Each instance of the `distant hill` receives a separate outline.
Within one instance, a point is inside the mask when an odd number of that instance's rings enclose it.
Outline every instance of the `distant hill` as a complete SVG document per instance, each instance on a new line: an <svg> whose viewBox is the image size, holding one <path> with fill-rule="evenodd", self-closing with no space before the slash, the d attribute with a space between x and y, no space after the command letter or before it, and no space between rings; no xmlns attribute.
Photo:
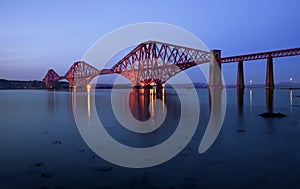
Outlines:
<svg viewBox="0 0 300 189"><path fill-rule="evenodd" d="M300 88L300 83L293 83L285 82L282 82L275 84L275 87L278 88Z"/></svg>
<svg viewBox="0 0 300 189"><path fill-rule="evenodd" d="M0 90L3 89L45 89L45 83L42 81L32 80L34 81L30 81L12 80L0 79ZM58 82L56 88L60 89L63 88L68 88L69 84L66 82L60 81L62 82Z"/></svg>
<svg viewBox="0 0 300 189"><path fill-rule="evenodd" d="M14 80L10 80L0 79L0 89L44 89L45 87L45 86L44 82L40 81L35 81L37 80L31 81L26 81Z"/></svg>
<svg viewBox="0 0 300 189"><path fill-rule="evenodd" d="M300 83L294 83L290 84L289 82L279 82L281 83L277 83L275 84L275 88L283 88L281 89L288 88L298 88L296 89L300 88ZM245 88L264 88L265 86L265 84L254 84L250 85L245 85ZM233 84L229 84L231 85L226 85L227 88L234 88L237 86Z"/></svg>

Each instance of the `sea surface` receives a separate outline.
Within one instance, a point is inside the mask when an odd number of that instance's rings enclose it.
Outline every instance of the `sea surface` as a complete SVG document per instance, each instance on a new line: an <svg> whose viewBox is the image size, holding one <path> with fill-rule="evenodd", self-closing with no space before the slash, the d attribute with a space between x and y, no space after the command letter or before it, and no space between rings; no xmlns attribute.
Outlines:
<svg viewBox="0 0 300 189"><path fill-rule="evenodd" d="M300 188L300 90L281 90L267 91L263 88L247 89L240 91L233 89L226 89L226 100L225 117L220 131L216 139L204 153L199 153L198 149L210 119L210 112L212 108L211 98L208 89L196 89L197 100L191 94L191 89L181 89L177 91L169 88L157 90L151 89L130 90L129 92L124 89L98 89L92 92L68 91L22 90L0 90L0 189L21 188L193 188L296 188ZM164 163L155 166L144 168L128 168L120 166L105 160L89 147L81 133L74 112L79 109L83 109L82 114L88 118L87 122L80 123L88 128L93 126L92 117L97 116L101 121L107 133L117 142L135 148L146 148L158 145L173 136L181 119L195 120L193 109L196 105L200 102L199 109L200 111L196 130L187 145L182 147L177 155ZM147 133L133 132L122 126L112 107L112 100L119 113L124 118L132 116L139 122L149 121L149 127L155 125L156 121L152 116L156 114L167 115L159 128ZM285 114L286 118L264 118L258 115L268 111L279 112ZM154 104L154 99L158 99L164 104ZM92 111L91 100L97 112ZM123 152L119 151L119 158L123 157ZM159 113L154 109L159 107ZM180 97L186 98L181 102ZM86 102L77 102L81 99ZM183 107L183 102L188 105Z"/></svg>

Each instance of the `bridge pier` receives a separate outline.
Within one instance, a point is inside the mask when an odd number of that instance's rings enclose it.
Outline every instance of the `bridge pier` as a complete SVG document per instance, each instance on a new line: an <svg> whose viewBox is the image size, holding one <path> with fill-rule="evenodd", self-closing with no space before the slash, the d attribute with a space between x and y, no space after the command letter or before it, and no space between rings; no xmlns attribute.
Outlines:
<svg viewBox="0 0 300 189"><path fill-rule="evenodd" d="M269 57L267 61L266 79L265 88L270 89L274 89L274 83L273 68L273 58L271 57Z"/></svg>
<svg viewBox="0 0 300 189"><path fill-rule="evenodd" d="M210 59L209 76L209 88L223 88L222 79L221 67L221 63L217 60L220 58L221 58L221 50L211 50L210 53Z"/></svg>
<svg viewBox="0 0 300 189"><path fill-rule="evenodd" d="M244 74L243 65L243 61L239 61L238 64L237 80L236 88L240 89L244 89Z"/></svg>
<svg viewBox="0 0 300 189"><path fill-rule="evenodd" d="M73 86L73 79L71 78L65 78L68 80L69 84L69 88L72 88Z"/></svg>

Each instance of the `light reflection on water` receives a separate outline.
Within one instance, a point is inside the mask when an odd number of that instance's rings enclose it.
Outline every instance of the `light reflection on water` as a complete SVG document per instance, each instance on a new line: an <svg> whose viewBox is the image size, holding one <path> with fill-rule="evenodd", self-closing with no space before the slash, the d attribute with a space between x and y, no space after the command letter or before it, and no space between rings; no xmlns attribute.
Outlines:
<svg viewBox="0 0 300 189"><path fill-rule="evenodd" d="M249 93L249 97L250 109L251 113L252 111L252 103L253 99L252 94L253 96L252 92L252 88L250 88Z"/></svg>
<svg viewBox="0 0 300 189"><path fill-rule="evenodd" d="M91 114L91 97L89 96L91 96L90 92L92 92L90 90L92 89L88 88L87 91L87 106L88 118L89 124L90 126Z"/></svg>
<svg viewBox="0 0 300 189"><path fill-rule="evenodd" d="M300 101L300 90L282 90L268 91L264 89L245 89L242 96L234 89L227 89L228 103L225 120L220 134L211 148L203 154L199 155L197 149L204 132L209 116L209 97L207 89L197 89L201 106L200 121L195 136L186 148L178 156L162 165L147 169L125 169L111 164L96 156L86 145L79 134L74 121L72 110L72 93L60 91L0 91L0 148L2 152L0 158L0 188L39 188L43 187L52 188L69 188L130 187L175 188L185 188L191 186L210 188L219 188L223 186L242 188L278 188L282 187L299 188L300 184L298 178L300 171L300 148L298 140L300 136ZM110 106L110 89L102 89L97 91L94 97L98 98L99 114L105 117L106 128L112 136L128 145L148 146L157 144L172 134L175 129L170 127L177 124L180 113L180 103L175 93L170 89L165 89L160 92L156 90L138 91L131 91L129 100L131 113L140 120L145 120L154 112L152 108L149 112L149 103L153 109L153 102L156 98L161 99L166 105L168 114L165 124L155 133L150 133L147 138L139 135L131 135L123 130L113 118L109 117L111 109L105 108ZM287 114L287 118L264 119L257 115L270 110ZM82 92L87 102L86 112L91 119L91 100L94 95L90 92ZM42 173L53 176L47 178L41 177ZM43 162L42 168L33 164ZM56 140L60 140L63 144L54 144Z"/></svg>
<svg viewBox="0 0 300 189"><path fill-rule="evenodd" d="M290 104L292 107L293 103L293 92L294 91L290 90Z"/></svg>
<svg viewBox="0 0 300 189"><path fill-rule="evenodd" d="M168 139L175 131L180 117L180 102L177 95L173 92L169 94L165 101L165 89L117 89L112 91L112 95L99 95L98 91L96 91L95 96L96 108L100 119L107 131L114 138L121 143L131 146L140 147L144 147L156 145ZM135 132L139 126L139 132L143 132L143 134ZM164 115L166 113L165 109L169 110L168 111L166 119ZM162 102L158 104L157 99ZM136 123L133 125L130 123Z"/></svg>

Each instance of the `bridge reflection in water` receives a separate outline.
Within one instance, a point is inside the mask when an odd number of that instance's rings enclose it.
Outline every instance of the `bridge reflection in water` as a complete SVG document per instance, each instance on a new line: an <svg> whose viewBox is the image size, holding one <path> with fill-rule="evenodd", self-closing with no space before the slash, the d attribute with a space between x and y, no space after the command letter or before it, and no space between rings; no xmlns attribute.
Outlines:
<svg viewBox="0 0 300 189"><path fill-rule="evenodd" d="M265 108L266 112L270 113L274 113L274 93L275 89L270 88L266 88L265 91ZM244 89L241 89L237 88L236 91L236 99L238 112L241 114L243 114L244 108L244 98L245 94L244 93ZM251 87L249 90L249 105L251 113L253 110L253 91L260 90L258 89L253 90ZM293 113L293 89L289 89L289 97L290 113Z"/></svg>
<svg viewBox="0 0 300 189"><path fill-rule="evenodd" d="M166 89L161 88L159 89L130 89L129 96L129 107L130 111L135 118L140 121L148 120L151 116L151 114L155 115L155 110L156 106L155 101L157 99L162 101L161 107L162 113L166 113L166 106L162 105L166 103L166 98L169 102L169 107L168 111L180 111L180 102L177 102L173 97L171 100L170 95L166 97ZM244 110L245 98L245 89L236 88L236 104L238 113L243 114ZM274 89L265 89L265 106L266 112L274 112ZM57 108L57 91L47 92L47 106L50 112L55 112ZM86 114L90 120L91 116L91 101L92 95L91 88L87 88L85 92L81 95L86 95L86 102L81 105L86 106ZM260 89L254 89L250 88L247 92L248 99L249 103L250 112L253 112L253 96L255 92ZM68 102L71 108L73 107L76 112L76 108L77 102L76 95L68 95L69 97ZM291 88L289 91L289 96L290 112L293 113L293 91ZM118 103L124 100L124 96L120 95ZM75 88L70 92L74 93L78 92L82 93ZM101 93L101 89L95 93ZM209 101L209 109L211 108L211 104ZM207 94L210 95L209 89ZM74 97L72 104L72 96ZM127 114L128 112L123 111Z"/></svg>
<svg viewBox="0 0 300 189"><path fill-rule="evenodd" d="M156 99L160 99L164 104L167 98L165 92L166 89L162 88L163 89L131 89L129 97L129 107L131 112L135 118L141 121L145 121L145 120L149 119L151 114L155 113L155 105L154 103ZM266 112L273 112L274 100L274 89L265 89L265 100ZM236 89L236 94L237 110L241 115L244 111L245 94L244 89ZM55 112L57 104L56 99L56 95L57 91L52 91L47 93L47 106L51 112ZM85 102L88 117L90 118L91 110L91 90L95 89L87 89L86 92L86 104ZM250 111L253 112L253 95L254 89L250 88L248 93L249 97L249 103ZM293 98L293 90L291 89L289 93L289 98L290 110L292 114ZM173 104L171 108L175 110L180 108L180 104L173 101ZM76 111L76 96L73 95L74 98L73 107ZM68 100L70 104L70 108L72 108L72 95L69 95L70 99ZM162 112L165 112L165 106L161 106ZM71 90L74 93L78 92L76 88ZM120 100L124 100L124 99L120 97ZM152 109L149 112L149 107ZM208 89L208 94L210 94L209 91Z"/></svg>
<svg viewBox="0 0 300 189"><path fill-rule="evenodd" d="M169 139L176 132L178 123L180 118L189 119L196 117L194 113L194 107L197 106L194 102L195 99L189 97L190 89L181 89L179 92L185 95L188 99L187 104L188 108L182 109L180 100L175 90L167 88L168 89L102 89L94 91L96 89L88 89L84 92L74 90L69 96L73 96L73 111L75 119L77 119L76 123L80 122L82 126L78 127L79 131L87 135L92 133L95 137L103 139L107 138L106 134L121 144L138 148L143 148L157 145ZM274 90L256 89L244 89L246 90L227 89L229 105L227 108L226 116L230 116L237 117L237 124L242 133L244 124L243 121L247 115L252 113L252 102L256 116L263 111L260 107L265 106L266 111L273 111L274 99ZM200 132L205 131L201 141L207 141L203 147L199 148L199 152L205 152L218 135L210 138L211 133L218 133L222 127L208 127L207 125L210 121L210 111L216 114L221 114L220 107L213 107L213 104L221 104L222 100L221 96L222 90L196 89L201 106L201 114L198 128ZM112 108L112 97L114 99L121 116L127 118L131 115L135 120L143 123L147 122L147 132L132 132L131 128L126 127L115 117L116 115ZM277 92L286 94L285 100L291 107L292 112L293 96L293 91L283 91L277 90ZM97 119L101 120L103 126L103 130L97 132L98 124ZM158 115L162 115L167 112L167 115L160 124L161 120L156 118ZM184 124L184 131L191 130L188 124ZM49 96L49 102L56 103L53 96ZM217 125L216 122L211 122L212 126ZM139 128L140 125L133 125ZM156 102L161 100L161 104ZM92 109L97 109L96 113ZM103 150L111 150L106 148ZM50 106L55 107L55 104ZM259 98L266 98L261 100Z"/></svg>
<svg viewBox="0 0 300 189"><path fill-rule="evenodd" d="M273 112L273 108L274 94L274 90L272 89L265 89L266 101L266 112L272 113Z"/></svg>
<svg viewBox="0 0 300 189"><path fill-rule="evenodd" d="M175 136L179 136L181 140L188 142L191 138L190 132L194 133L193 129L197 127L197 121L199 118L199 104L194 102L199 99L190 98L192 89L168 89L161 88L157 89L89 89L85 92L73 91L73 109L74 115L79 131L85 135L93 133L93 137L97 134L97 138L105 139L110 142L112 138L120 143L126 145L140 148L157 145L165 141L173 141L170 137L179 130L185 130L182 136L189 135L190 137L183 137L177 133ZM185 96L185 101L181 102L180 96ZM179 123L183 126L178 127ZM101 131L98 130L101 126ZM100 119L101 124L98 123Z"/></svg>
<svg viewBox="0 0 300 189"><path fill-rule="evenodd" d="M131 112L135 118L141 121L144 121L149 119L151 115L155 115L155 109L156 109L154 101L157 99L159 99L162 101L161 108L164 114L165 110L165 106L163 105L165 102L164 91L166 90L163 88L161 89L132 89L130 90L129 101L129 107Z"/></svg>
<svg viewBox="0 0 300 189"><path fill-rule="evenodd" d="M244 103L244 89L237 88L236 90L237 100L237 105L238 111L239 113L243 113ZM252 93L252 90L251 91Z"/></svg>
<svg viewBox="0 0 300 189"><path fill-rule="evenodd" d="M273 112L274 94L274 89L269 88L271 89L266 88L265 91L265 102L266 112L272 113ZM244 98L245 94L244 93L244 89L237 88L236 90L237 108L239 113L242 114L243 114L244 110ZM252 113L253 95L253 90L251 87L249 90L249 104L250 110ZM290 94L290 99L292 98ZM291 92L292 94L292 89Z"/></svg>
<svg viewBox="0 0 300 189"><path fill-rule="evenodd" d="M133 117L139 121L145 122L150 119L153 126L157 125L156 114L158 109L160 109L159 113L166 114L167 108L165 104L165 88L153 89L135 89L137 88L129 89L97 89L89 88L81 90L75 88L72 90L73 104L71 98L71 102L73 106L73 111L77 112L80 107L82 115L87 115L89 123L91 121L91 117L99 115L91 115L91 109L96 107L97 111L106 115L109 112L117 114L126 117L131 113ZM180 101L175 97L169 96L168 101L169 113L180 112ZM54 104L53 98L48 98L48 102L52 104L50 107L53 108ZM115 110L118 112L113 112L111 109L114 103L116 107ZM161 103L156 103L157 100L161 101ZM97 104L93 104L94 101ZM105 112L101 111L104 109ZM82 98L80 97L85 96Z"/></svg>

